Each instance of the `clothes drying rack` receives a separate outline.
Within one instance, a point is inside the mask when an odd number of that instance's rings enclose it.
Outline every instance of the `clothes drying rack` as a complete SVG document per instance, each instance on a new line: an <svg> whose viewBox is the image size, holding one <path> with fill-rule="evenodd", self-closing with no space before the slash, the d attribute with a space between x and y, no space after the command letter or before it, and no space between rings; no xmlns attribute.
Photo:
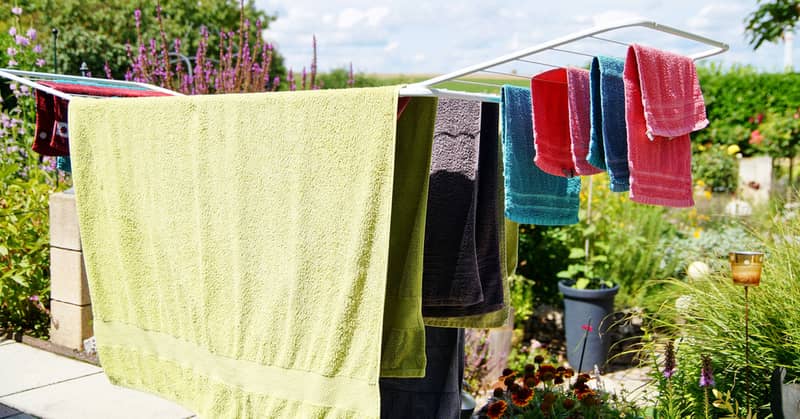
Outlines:
<svg viewBox="0 0 800 419"><path fill-rule="evenodd" d="M644 28L703 44L712 48L688 56L694 60L706 58L725 52L730 48L727 44L696 34L648 20L641 19L621 22L614 24L594 27L555 39L481 63L462 68L427 80L402 87L399 92L400 96L411 97L445 97L478 100L490 102L499 102L499 95L495 93L476 93L435 87L445 82L476 85L482 85L488 89L500 90L501 83L469 80L468 77L482 74L512 78L530 79L534 74L520 74L502 71L498 71L497 67L513 62L538 65L551 68L560 66L545 61L530 59L538 54L549 51L556 51L589 58L596 54L562 48L569 44L588 39L626 47L629 43L599 35L627 28ZM146 89L172 95L183 95L165 88L145 83L65 75L9 69L0 69L0 77L14 81L67 100L79 95L69 94L44 85L37 81L66 81L98 83L110 87Z"/></svg>
<svg viewBox="0 0 800 419"><path fill-rule="evenodd" d="M503 83L495 83L465 79L467 77L483 74L496 76L501 75L510 78L517 78L530 80L533 74L520 74L496 70L501 65L516 62L553 68L561 66L530 58L544 52L557 51L589 59L597 54L563 48L566 45L589 39L622 46L628 46L629 42L623 42L600 35L626 28L645 28L681 38L711 47L711 48L688 56L694 60L706 58L720 54L730 49L727 44L696 34L648 20L641 19L627 21L588 29L548 41L541 44L460 69L420 82L407 85L400 90L400 96L443 97L499 102L499 95L490 93L474 93L434 87L446 82L476 85L482 85L490 89L499 89Z"/></svg>
<svg viewBox="0 0 800 419"><path fill-rule="evenodd" d="M69 94L43 84L39 81L90 83L97 86L113 88L133 89L155 91L175 96L182 96L182 94L162 87L150 84L118 80L65 75L50 73L27 71L3 68L0 71L0 77L14 81L32 88L55 96L66 100L70 100L74 97L94 97L85 95Z"/></svg>

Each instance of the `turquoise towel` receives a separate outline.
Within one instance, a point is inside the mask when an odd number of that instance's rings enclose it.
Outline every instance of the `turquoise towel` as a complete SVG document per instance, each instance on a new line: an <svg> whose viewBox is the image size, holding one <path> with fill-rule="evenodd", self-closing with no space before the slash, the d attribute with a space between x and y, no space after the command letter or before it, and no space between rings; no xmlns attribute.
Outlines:
<svg viewBox="0 0 800 419"><path fill-rule="evenodd" d="M615 192L624 192L629 190L629 176L625 108L624 86L622 76L625 61L617 58L598 56L593 59L590 70L591 98L591 117L592 121L590 147L588 162L598 168L603 168L608 171L610 180L610 189Z"/></svg>
<svg viewBox="0 0 800 419"><path fill-rule="evenodd" d="M69 104L69 121L77 206L100 360L111 382L149 391L181 403L205 418L275 417L379 418L379 375L389 369L393 376L421 376L425 370L425 347L420 298L427 184L436 99L421 100L403 112L408 121L396 122L397 86L365 89L125 99L76 99Z"/></svg>
<svg viewBox="0 0 800 419"><path fill-rule="evenodd" d="M505 213L508 218L521 224L552 225L565 225L578 223L579 197L582 182L580 177L568 178L547 174L534 165L535 152L534 147L532 121L531 94L529 89L508 85L502 87L502 128L505 181Z"/></svg>

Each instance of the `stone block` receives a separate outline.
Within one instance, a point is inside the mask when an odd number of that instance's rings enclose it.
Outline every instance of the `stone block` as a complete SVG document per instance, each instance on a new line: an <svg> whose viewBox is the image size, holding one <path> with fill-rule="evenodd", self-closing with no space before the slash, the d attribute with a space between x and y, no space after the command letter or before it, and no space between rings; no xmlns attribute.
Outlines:
<svg viewBox="0 0 800 419"><path fill-rule="evenodd" d="M51 287L51 299L72 304L81 306L91 304L89 291L85 267L82 255L82 252L52 247L50 259Z"/></svg>
<svg viewBox="0 0 800 419"><path fill-rule="evenodd" d="M83 340L93 336L91 305L81 306L55 300L51 300L51 313L50 340L55 344L74 349L82 350L83 346Z"/></svg>
<svg viewBox="0 0 800 419"><path fill-rule="evenodd" d="M764 204L768 202L772 186L772 161L771 157L765 156L744 158L739 161L739 184L742 198L756 205Z"/></svg>
<svg viewBox="0 0 800 419"><path fill-rule="evenodd" d="M75 198L75 194L59 192L61 193L55 193L50 196L50 242L51 246L66 249L80 251L81 247L79 228Z"/></svg>

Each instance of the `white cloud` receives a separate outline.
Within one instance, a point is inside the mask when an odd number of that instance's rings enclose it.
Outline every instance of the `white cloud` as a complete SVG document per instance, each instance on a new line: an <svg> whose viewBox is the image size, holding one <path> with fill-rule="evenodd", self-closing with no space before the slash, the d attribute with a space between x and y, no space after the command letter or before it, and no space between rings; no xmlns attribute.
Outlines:
<svg viewBox="0 0 800 419"><path fill-rule="evenodd" d="M507 0L501 3L482 0L462 0L457 3L426 0L331 0L325 3L314 0L256 0L256 5L269 13L278 13L278 18L266 32L268 38L276 42L288 65L297 69L310 62L312 33L317 35L319 50L319 65L322 70L354 64L356 71L404 73L420 73L447 72L598 25L610 24L630 19L643 18L690 31L731 44L731 51L714 59L725 63L740 62L771 70L782 68L782 46L767 45L754 54L743 37L744 17L757 6L750 0L646 0L634 2L627 0L531 2L524 0ZM637 42L688 53L705 49L695 43L643 29L631 29L612 32L608 37L627 42ZM591 53L624 54L624 47L598 42L585 42L569 47ZM559 64L583 65L583 57L560 54L542 54L542 60ZM521 73L543 69L535 66L528 67L515 63L507 68L517 68Z"/></svg>
<svg viewBox="0 0 800 419"><path fill-rule="evenodd" d="M392 41L386 45L383 50L386 52L390 52L393 51L398 48L399 44L399 43L395 41Z"/></svg>

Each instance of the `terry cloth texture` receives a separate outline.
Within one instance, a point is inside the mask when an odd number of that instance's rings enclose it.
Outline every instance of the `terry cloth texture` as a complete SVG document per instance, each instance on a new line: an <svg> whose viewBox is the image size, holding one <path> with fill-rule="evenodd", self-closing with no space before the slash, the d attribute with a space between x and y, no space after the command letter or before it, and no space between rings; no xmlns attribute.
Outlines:
<svg viewBox="0 0 800 419"><path fill-rule="evenodd" d="M541 73L533 77L531 81L534 139L536 151L535 162L538 167L547 173L557 176L570 177L578 175L589 175L601 172L586 161L589 146L590 132L590 114L589 74L587 70L574 68L558 68Z"/></svg>
<svg viewBox="0 0 800 419"><path fill-rule="evenodd" d="M35 89L36 103L36 124L32 149L41 155L56 156L66 156L70 155L69 146L69 138L67 118L69 101ZM77 94L106 97L134 97L167 96L166 93L149 90L143 87L133 86L129 88L111 87L100 79L96 82L46 81L39 82L43 85L70 94Z"/></svg>
<svg viewBox="0 0 800 419"><path fill-rule="evenodd" d="M498 185L498 133L499 111L497 104L455 99L443 99L439 101L435 125L428 200L423 278L423 315L427 316L450 317L450 311L461 314L480 314L497 310L502 303L500 280L498 209L496 192Z"/></svg>
<svg viewBox="0 0 800 419"><path fill-rule="evenodd" d="M425 317L424 321L427 326L458 328L490 328L503 326L506 322L510 312L510 291L508 277L515 274L518 258L518 224L504 217L503 210L504 182L498 182L497 195L497 203L502 207L498 208L498 223L503 223L504 228L500 230L500 258L502 262L501 282L503 297L503 304L501 308L495 311L484 314L447 317ZM502 177L502 162L498 161L498 176Z"/></svg>
<svg viewBox="0 0 800 419"><path fill-rule="evenodd" d="M34 136L34 140L32 146L33 151L45 156L62 156L69 155L68 141L66 142L63 134L66 129L67 123L66 119L67 113L68 101L50 94L38 90L34 90L36 105L36 120Z"/></svg>
<svg viewBox="0 0 800 419"><path fill-rule="evenodd" d="M152 392L180 403L204 417L379 417L380 407L378 382L382 364L424 373L424 334L417 291L416 306L397 300L394 306L407 312L383 316L393 292L414 287L394 284L398 279L421 287L421 262L429 159L435 100L420 101L430 120L414 120L416 127L396 126L397 87L278 93L102 100L76 99L70 105L74 178L99 356L112 383ZM409 334L383 339L410 345L394 353L412 358L386 361L391 351L382 347L381 332ZM422 174L415 178L394 160L396 156L410 157L412 169ZM409 195L394 196L398 183L421 183L404 186ZM389 236L394 228L402 228L406 235ZM408 243L407 250L389 247ZM408 197L411 204L393 204ZM415 221L397 220L403 216L414 217ZM388 324L400 318L405 324Z"/></svg>
<svg viewBox="0 0 800 419"><path fill-rule="evenodd" d="M431 152L437 103L436 98L413 98L407 105L397 124L397 147L394 183L388 269L389 280L387 284L381 362L381 377L423 377L425 372L425 335L422 314L422 284L424 244Z"/></svg>
<svg viewBox="0 0 800 419"><path fill-rule="evenodd" d="M426 237L425 267L423 272L423 316L428 317L459 317L486 314L504 308L502 263L500 254L502 211L498 206L501 200L498 195L500 162L498 129L499 117L499 104L460 100L439 107L439 113L449 109L436 127L434 149L439 149L433 157L436 169L432 170ZM472 161L472 179L467 178L464 161ZM458 155L454 162L448 152ZM430 205L432 201L438 202L437 206Z"/></svg>
<svg viewBox="0 0 800 419"><path fill-rule="evenodd" d="M394 378L380 378L381 406L381 419L405 419L409 418L422 419L456 419L460 417L461 405L461 392L464 363L464 329L431 327L426 325L426 356L428 361L424 378L410 378L406 379Z"/></svg>
<svg viewBox="0 0 800 419"><path fill-rule="evenodd" d="M593 59L590 71L591 97L591 114L592 120L590 150L588 158L589 163L596 167L606 169L609 175L611 192L624 192L629 190L628 149L625 116L625 92L623 76L624 61L617 58L598 56Z"/></svg>
<svg viewBox="0 0 800 419"><path fill-rule="evenodd" d="M581 177L567 178L546 173L533 164L536 154L534 143L531 112L531 92L527 88L505 85L502 89L502 125L503 153L505 188L505 214L509 219L522 224L549 225L564 225L578 223L579 197L581 185Z"/></svg>
<svg viewBox="0 0 800 419"><path fill-rule="evenodd" d="M587 160L591 134L589 70L575 68L566 69L570 143L572 160L577 174L586 176L600 173L604 170L592 166Z"/></svg>
<svg viewBox="0 0 800 419"><path fill-rule="evenodd" d="M694 63L690 58L676 54L634 44L628 50L623 76L625 88L627 132L631 190L630 197L634 202L675 207L694 206L691 170L691 146L689 133L707 126L705 107Z"/></svg>

